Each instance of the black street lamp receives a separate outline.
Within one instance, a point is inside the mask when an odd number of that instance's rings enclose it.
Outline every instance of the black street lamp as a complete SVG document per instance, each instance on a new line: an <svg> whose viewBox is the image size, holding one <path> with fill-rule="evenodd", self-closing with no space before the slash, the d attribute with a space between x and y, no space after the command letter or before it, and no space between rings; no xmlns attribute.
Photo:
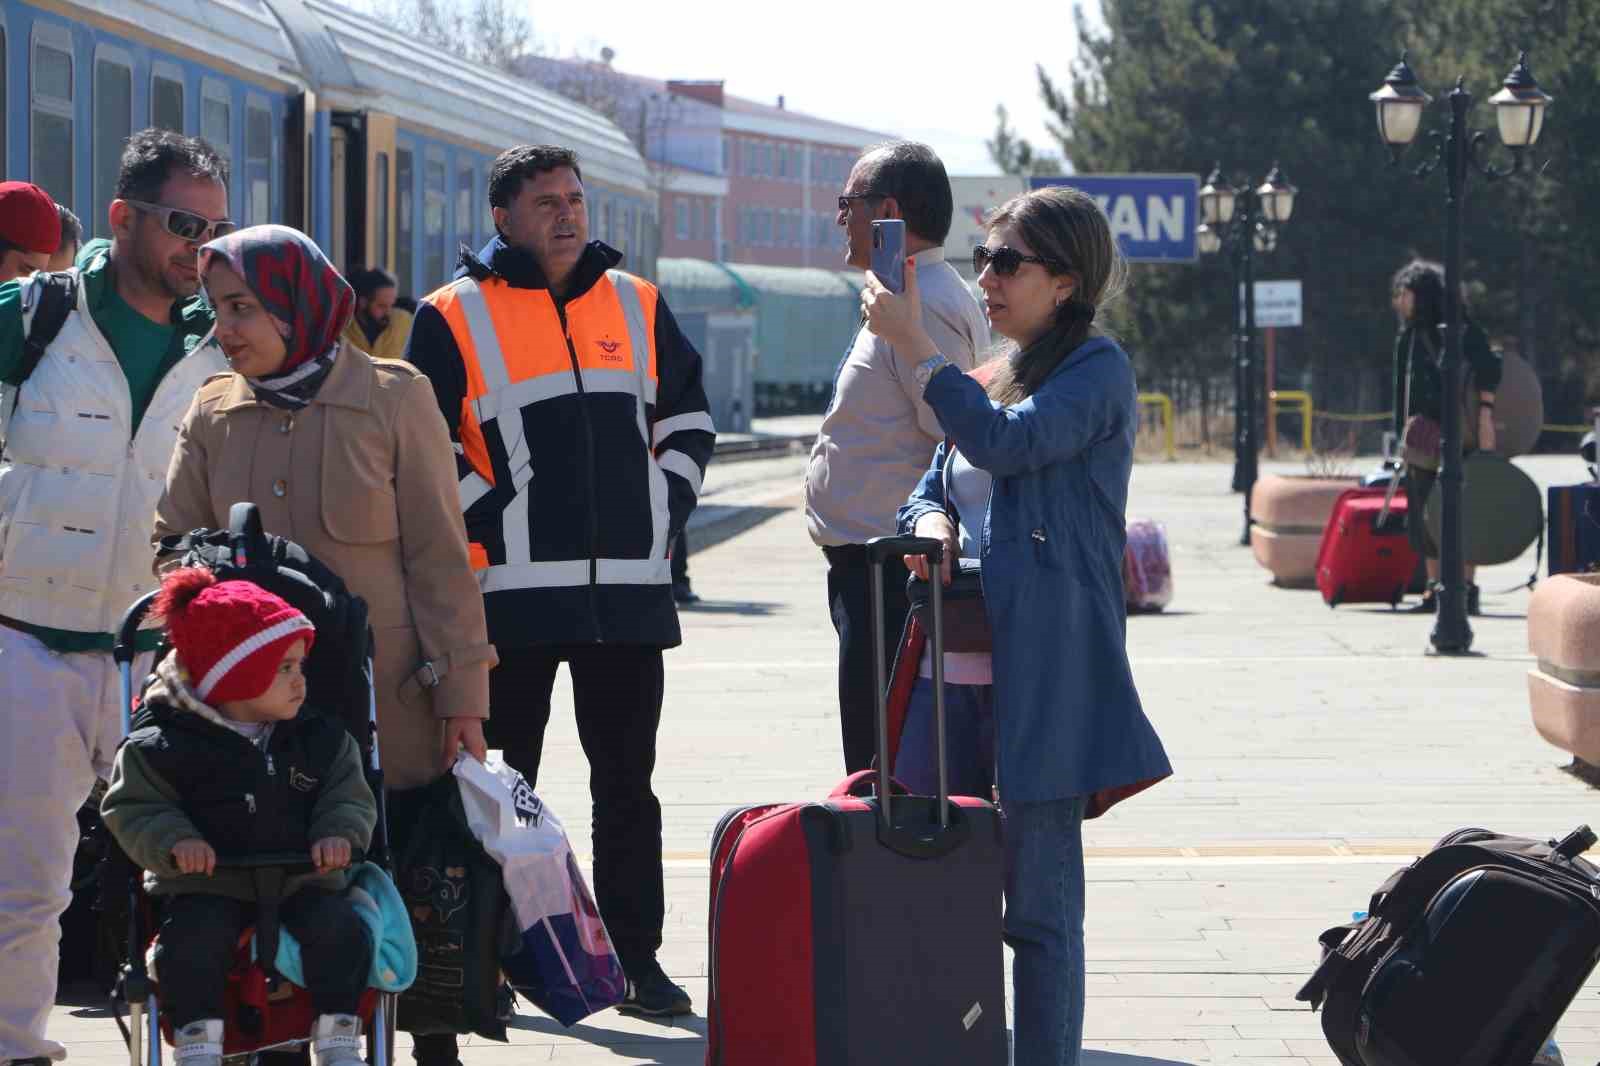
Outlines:
<svg viewBox="0 0 1600 1066"><path fill-rule="evenodd" d="M1498 170L1479 157L1488 138L1484 132L1469 130L1466 118L1475 101L1460 77L1448 97L1451 115L1447 132L1432 131L1433 153L1412 171L1419 180L1443 164L1446 176L1445 283L1445 348L1442 361L1443 395L1439 481L1441 491L1440 588L1431 644L1439 654L1466 654L1474 637L1468 620L1461 519L1462 461L1462 311L1460 273L1464 194L1468 174L1474 170L1490 181L1522 170L1526 150L1538 140L1550 97L1540 90L1522 55L1490 102L1495 106L1501 140L1512 151L1512 166ZM1369 99L1374 103L1380 136L1389 148L1391 165L1397 165L1405 148L1415 140L1430 96L1420 87L1405 54Z"/></svg>
<svg viewBox="0 0 1600 1066"><path fill-rule="evenodd" d="M1254 359L1254 254L1271 252L1276 249L1279 227L1287 222L1293 210L1297 190L1283 178L1276 163L1260 186L1231 186L1223 177L1218 163L1198 193L1202 224L1197 228L1198 248L1204 255L1226 251L1232 270L1235 389L1235 459L1233 489L1244 494L1244 529L1240 544L1250 544L1250 494L1257 477L1257 449L1256 425L1260 403Z"/></svg>

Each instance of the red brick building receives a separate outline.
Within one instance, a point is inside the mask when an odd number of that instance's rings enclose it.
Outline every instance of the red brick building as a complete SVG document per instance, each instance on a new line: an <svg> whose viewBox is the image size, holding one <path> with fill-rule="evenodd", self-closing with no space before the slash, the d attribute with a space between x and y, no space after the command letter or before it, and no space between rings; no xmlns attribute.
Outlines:
<svg viewBox="0 0 1600 1066"><path fill-rule="evenodd" d="M609 114L640 144L653 169L658 191L662 256L793 266L843 267L844 241L836 220L836 202L854 161L866 147L895 137L786 109L782 98L773 106L725 94L722 81L659 81L619 72L602 62L525 58L521 74Z"/></svg>

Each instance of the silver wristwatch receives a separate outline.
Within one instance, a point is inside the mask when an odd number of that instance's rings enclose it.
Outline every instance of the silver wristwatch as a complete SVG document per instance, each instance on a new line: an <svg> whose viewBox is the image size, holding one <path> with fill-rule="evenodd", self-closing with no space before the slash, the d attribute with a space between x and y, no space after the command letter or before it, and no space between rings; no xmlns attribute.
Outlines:
<svg viewBox="0 0 1600 1066"><path fill-rule="evenodd" d="M914 372L919 389L926 389L931 377L943 367L949 364L949 360L941 354L937 354L917 365Z"/></svg>

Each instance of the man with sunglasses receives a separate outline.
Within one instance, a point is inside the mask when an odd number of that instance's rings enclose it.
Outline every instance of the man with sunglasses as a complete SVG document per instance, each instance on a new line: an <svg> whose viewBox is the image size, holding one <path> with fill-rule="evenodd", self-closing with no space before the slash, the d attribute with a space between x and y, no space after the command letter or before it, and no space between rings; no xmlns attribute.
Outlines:
<svg viewBox="0 0 1600 1066"><path fill-rule="evenodd" d="M869 767L875 751L875 708L869 570L864 543L873 537L894 534L896 513L924 473L943 433L915 378L916 362L863 328L858 330L836 373L833 396L812 452L806 477L806 509L810 536L828 559L828 607L840 641L838 683L844 761L850 773ZM944 260L943 246L953 220L953 196L943 163L929 147L907 141L870 148L854 166L838 201L837 224L846 231L846 263L863 271L870 266L871 223L879 219L904 219L908 257L914 257L925 325L948 361L969 370L989 345L988 323L964 279ZM905 569L896 561L886 577L882 619L887 648L896 648L908 608Z"/></svg>
<svg viewBox="0 0 1600 1066"><path fill-rule="evenodd" d="M0 460L0 855L0 1046L0 1064L42 1066L65 1052L44 1033L56 990L60 917L70 901L70 881L78 830L75 813L100 776L107 776L120 735L118 684L110 653L113 631L128 604L153 588L151 539L155 509L184 414L203 380L228 368L216 346L199 344L212 328L212 313L198 298L197 245L229 229L225 165L206 142L167 131L145 130L128 139L108 217L112 240L87 244L73 269L59 275L44 273L0 285L0 381L20 389ZM137 647L153 650L157 631L145 630ZM135 661L135 677L149 669L148 653Z"/></svg>

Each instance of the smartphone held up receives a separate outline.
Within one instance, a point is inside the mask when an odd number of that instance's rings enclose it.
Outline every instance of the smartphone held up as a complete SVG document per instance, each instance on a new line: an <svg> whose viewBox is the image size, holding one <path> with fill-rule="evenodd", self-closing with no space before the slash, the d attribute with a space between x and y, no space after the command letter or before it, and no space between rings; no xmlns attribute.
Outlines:
<svg viewBox="0 0 1600 1066"><path fill-rule="evenodd" d="M898 294L905 290L905 260L906 256L905 223L903 219L881 219L871 223L871 243L870 270L890 292Z"/></svg>

